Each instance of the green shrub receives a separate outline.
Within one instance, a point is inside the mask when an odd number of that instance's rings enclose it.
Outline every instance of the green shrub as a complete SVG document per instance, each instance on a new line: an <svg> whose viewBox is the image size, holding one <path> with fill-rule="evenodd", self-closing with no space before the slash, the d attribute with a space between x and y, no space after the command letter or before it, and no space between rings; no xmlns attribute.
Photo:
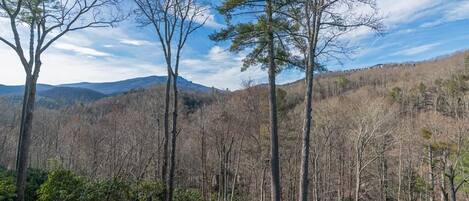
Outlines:
<svg viewBox="0 0 469 201"><path fill-rule="evenodd" d="M133 186L133 196L139 201L145 201L149 199L149 198L153 198L150 200L157 201L162 201L164 198L165 187L162 183L153 181L141 181L143 182L139 182Z"/></svg>
<svg viewBox="0 0 469 201"><path fill-rule="evenodd" d="M126 182L115 179L110 180L106 180L97 182L89 183L86 188L84 195L82 197L82 201L97 201L101 200L112 201L116 201L129 200L131 191L130 185Z"/></svg>
<svg viewBox="0 0 469 201"><path fill-rule="evenodd" d="M202 195L198 191L194 190L188 190L180 189L176 189L174 195L174 201L203 201Z"/></svg>
<svg viewBox="0 0 469 201"><path fill-rule="evenodd" d="M339 87L343 90L347 87L350 81L344 76L339 76L341 77L338 77L336 81Z"/></svg>
<svg viewBox="0 0 469 201"><path fill-rule="evenodd" d="M38 194L38 190L43 183L47 180L47 172L37 169L28 169L27 183L25 200L28 201L35 201L39 199Z"/></svg>
<svg viewBox="0 0 469 201"><path fill-rule="evenodd" d="M34 201L38 200L38 196L37 191L42 184L46 181L47 177L47 172L37 169L28 169L27 182L26 190L25 195L25 201ZM16 179L16 175L15 172L6 170L6 169L0 167L0 200L10 200L16 197L16 187L15 183Z"/></svg>
<svg viewBox="0 0 469 201"><path fill-rule="evenodd" d="M459 76L454 76L450 79L446 80L443 84L444 89L447 94L453 97L456 97L462 95L466 88L467 88L463 79Z"/></svg>
<svg viewBox="0 0 469 201"><path fill-rule="evenodd" d="M418 86L417 87L420 94L424 94L426 92L427 88L425 84L421 82L420 82Z"/></svg>
<svg viewBox="0 0 469 201"><path fill-rule="evenodd" d="M0 168L0 200L9 201L13 201L16 196L15 178L13 173L1 167Z"/></svg>
<svg viewBox="0 0 469 201"><path fill-rule="evenodd" d="M40 201L78 201L83 200L86 184L87 186L85 179L76 175L70 171L64 170L55 170L50 173L45 183L39 188L38 193L39 194L38 199Z"/></svg>
<svg viewBox="0 0 469 201"><path fill-rule="evenodd" d="M389 95L393 101L398 102L400 102L402 99L402 89L398 87L395 87L390 90Z"/></svg>

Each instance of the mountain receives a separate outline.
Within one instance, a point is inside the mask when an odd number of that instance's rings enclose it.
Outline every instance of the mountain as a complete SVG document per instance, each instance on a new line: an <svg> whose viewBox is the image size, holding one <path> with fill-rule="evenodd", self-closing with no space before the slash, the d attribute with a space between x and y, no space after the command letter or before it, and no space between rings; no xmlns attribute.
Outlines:
<svg viewBox="0 0 469 201"><path fill-rule="evenodd" d="M63 87L55 87L53 88L48 90L42 91L38 93L39 95L40 96L51 99L63 104L72 104L78 102L92 102L100 99L106 97L106 95L99 92L97 92L93 90L81 88Z"/></svg>
<svg viewBox="0 0 469 201"><path fill-rule="evenodd" d="M23 93L24 91L24 86L13 86L1 85L0 83L0 95L19 94ZM55 87L51 85L42 84L38 84L37 87L37 92L45 91L51 89Z"/></svg>
<svg viewBox="0 0 469 201"><path fill-rule="evenodd" d="M60 106L64 106L80 102L93 102L107 96L119 94L137 89L146 89L160 85L165 85L167 77L165 76L151 76L147 77L136 78L114 82L94 83L85 82L79 83L64 84L55 86L51 85L41 84L37 84L37 104L49 108L56 108ZM12 103L20 103L22 100L22 94L24 91L24 86L12 86L0 85L0 97L5 100ZM178 85L179 89L186 92L207 93L211 92L212 88L201 85L187 80L179 76L178 81Z"/></svg>
<svg viewBox="0 0 469 201"><path fill-rule="evenodd" d="M86 82L60 85L58 86L64 87L81 88L93 90L104 94L108 95L125 92L135 89L146 89L158 85L162 85L166 84L167 76L151 76L147 77L143 77L113 82L97 83L90 83ZM207 93L213 89L187 80L181 77L178 77L178 85L179 89L185 91Z"/></svg>
<svg viewBox="0 0 469 201"><path fill-rule="evenodd" d="M86 82L65 84L55 86L51 85L42 84L38 84L37 91L38 92L46 91L58 87L63 87L60 91L64 91L68 89L77 88L92 90L103 94L108 95L119 93L127 92L136 89L146 89L154 86L167 84L166 83L167 76L150 76L148 77L144 77L136 78L113 82L93 83ZM194 83L182 77L178 77L178 85L179 89L188 92L196 92L207 93L212 91L212 87L207 87L200 84ZM0 84L0 95L11 94L21 94L24 90L24 86L9 86Z"/></svg>

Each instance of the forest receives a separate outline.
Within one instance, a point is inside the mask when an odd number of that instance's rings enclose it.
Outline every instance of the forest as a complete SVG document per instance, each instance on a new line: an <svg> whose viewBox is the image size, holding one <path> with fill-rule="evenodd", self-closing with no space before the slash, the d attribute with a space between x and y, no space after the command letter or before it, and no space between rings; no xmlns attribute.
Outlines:
<svg viewBox="0 0 469 201"><path fill-rule="evenodd" d="M0 95L0 201L223 201L282 201L334 200L343 201L446 201L469 200L469 123L469 51L464 50L426 60L380 64L371 67L329 72L327 64L332 60L340 62L355 49L345 41L349 34L365 29L377 35L383 34L386 28L373 0L225 0L215 7L217 12L224 17L227 25L207 36L212 41L229 44L228 52L243 53L241 71L257 67L265 71L267 84L259 84L250 79L242 82L242 89L231 91L194 85L180 76L182 58L192 35L211 19L206 14L208 6L196 0L0 0L0 18L9 23L3 28L12 32L11 37L0 35L0 42L10 49L25 72L24 84L17 95ZM150 27L165 63L166 78L162 83L106 95L86 89L56 88L47 94L41 89L49 86L38 84L41 69L47 67L42 58L57 41L73 32L117 26L127 20L133 20L141 27ZM277 84L277 76L287 69L296 69L304 73L304 78L288 84ZM64 98L53 103L46 96Z"/></svg>

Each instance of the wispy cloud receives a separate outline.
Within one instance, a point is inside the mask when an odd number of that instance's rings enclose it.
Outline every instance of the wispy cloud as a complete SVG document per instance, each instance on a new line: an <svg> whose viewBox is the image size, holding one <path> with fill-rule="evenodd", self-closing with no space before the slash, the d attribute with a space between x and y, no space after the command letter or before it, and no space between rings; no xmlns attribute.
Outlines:
<svg viewBox="0 0 469 201"><path fill-rule="evenodd" d="M422 45L414 47L401 50L392 54L393 55L401 55L410 56L420 54L428 51L440 45L442 43L432 43L430 44Z"/></svg>
<svg viewBox="0 0 469 201"><path fill-rule="evenodd" d="M223 89L227 88L233 90L241 88L243 80L252 80L256 82L263 82L267 74L259 68L253 67L241 73L242 60L244 57L244 53L234 54L219 46L213 46L204 57L197 58L185 59L181 60L182 67L181 69L181 75L195 82L203 84L207 86L214 86Z"/></svg>
<svg viewBox="0 0 469 201"><path fill-rule="evenodd" d="M382 18L382 22L388 32L394 30L403 24L410 23L436 13L437 13L444 8L441 5L446 1L442 0L376 0L376 7L377 11L376 16ZM359 43L363 39L372 36L374 31L369 28L365 27L360 27L344 35L343 39L346 40ZM362 6L360 7L352 7L353 9L347 12L352 12L364 14L370 14L375 11L369 6Z"/></svg>
<svg viewBox="0 0 469 201"><path fill-rule="evenodd" d="M128 45L139 46L149 45L153 45L153 43L149 41L143 40L127 39L122 39L121 38L120 43Z"/></svg>
<svg viewBox="0 0 469 201"><path fill-rule="evenodd" d="M445 7L447 7L444 12L444 15L440 18L436 20L422 24L420 27L425 28L427 28L437 26L448 22L460 20L464 20L469 19L469 1L463 1L455 3L450 3L450 4Z"/></svg>
<svg viewBox="0 0 469 201"><path fill-rule="evenodd" d="M204 6L200 9L202 9L202 13L201 11L200 15L196 16L195 20L196 22L201 24L204 23L204 26L210 28L215 29L219 29L225 26L217 21L215 15L212 10L213 10L211 6Z"/></svg>
<svg viewBox="0 0 469 201"><path fill-rule="evenodd" d="M215 47L211 48L208 54L208 58L211 60L218 61L223 61L230 58L230 53L226 50L222 48L219 46L213 46Z"/></svg>
<svg viewBox="0 0 469 201"><path fill-rule="evenodd" d="M70 51L83 55L98 57L105 57L112 56L111 54L93 49L91 48L78 46L73 44L65 43L58 43L54 45L54 47L61 50L65 50Z"/></svg>
<svg viewBox="0 0 469 201"><path fill-rule="evenodd" d="M402 23L408 23L417 19L430 15L440 9L439 5L446 2L443 0L395 0L391 1L387 0L378 0L377 5L380 10L380 12L384 17L384 22L387 26L392 27L396 26Z"/></svg>

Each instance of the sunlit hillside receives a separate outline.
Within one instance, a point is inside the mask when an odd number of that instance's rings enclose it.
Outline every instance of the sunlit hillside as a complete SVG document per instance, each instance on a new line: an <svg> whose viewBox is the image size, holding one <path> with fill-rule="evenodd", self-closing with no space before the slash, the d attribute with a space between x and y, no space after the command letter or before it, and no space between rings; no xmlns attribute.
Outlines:
<svg viewBox="0 0 469 201"><path fill-rule="evenodd" d="M356 176L355 167L361 163L363 170L360 174L367 197L379 196L384 187L390 198L398 195L415 197L422 196L428 183L428 146L434 146L435 179L454 163L466 160L466 149L459 143L458 138L467 128L466 118L469 103L466 71L469 57L468 52L459 52L448 56L421 62L400 65L386 64L379 68L322 74L315 79L314 85L312 145L312 188L322 195L330 198L340 196L345 199L353 194ZM164 86L154 88L138 90L92 102L80 103L60 109L37 108L34 125L31 167L50 170L58 165L90 178L123 178L134 180L159 178L161 171L162 142L163 100ZM215 92L206 94L182 93L180 100L180 131L177 150L177 175L178 187L199 189L204 182L205 191L215 193L226 184L228 189L234 183L240 200L250 200L267 192L268 188L266 172L269 151L267 90L265 86L250 86L246 84L247 88L233 92ZM299 147L304 95L304 79L293 83L279 86L278 93L282 178L292 178L282 180L285 197L289 200L295 198L299 158ZM19 106L2 102L1 107L1 164L9 169L14 167L16 133L18 132ZM221 175L229 179L224 182L219 179ZM460 181L460 175L456 175L455 182ZM447 156L441 154L447 149ZM462 158L454 158L460 153ZM444 157L447 164L443 164Z"/></svg>

